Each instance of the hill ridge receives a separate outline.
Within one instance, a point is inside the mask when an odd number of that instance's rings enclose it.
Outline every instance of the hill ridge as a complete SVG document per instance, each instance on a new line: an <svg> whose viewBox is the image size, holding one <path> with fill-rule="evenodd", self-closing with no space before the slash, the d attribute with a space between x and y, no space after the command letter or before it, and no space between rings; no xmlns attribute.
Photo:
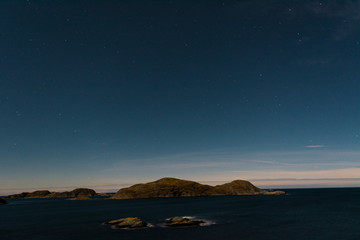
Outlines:
<svg viewBox="0 0 360 240"><path fill-rule="evenodd" d="M260 189L248 181L244 180L235 180L231 182L219 185L213 186L208 185L189 180L186 180L169 177L165 177L151 182L135 184L129 187L120 189L112 198L115 199L123 199L146 198L178 197L210 196L233 195L281 195L286 193L282 191L276 191L272 192Z"/></svg>
<svg viewBox="0 0 360 240"><path fill-rule="evenodd" d="M33 192L23 192L19 194L13 194L6 197L4 197L8 199L25 198L68 198L75 197L73 198L80 197L88 197L97 196L97 194L93 189L85 188L77 188L71 191L59 192L51 192L48 190L37 190Z"/></svg>

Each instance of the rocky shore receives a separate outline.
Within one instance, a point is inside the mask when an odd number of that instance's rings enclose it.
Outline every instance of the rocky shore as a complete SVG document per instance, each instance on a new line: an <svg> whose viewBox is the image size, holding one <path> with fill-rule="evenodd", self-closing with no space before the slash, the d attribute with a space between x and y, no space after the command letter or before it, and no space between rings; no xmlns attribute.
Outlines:
<svg viewBox="0 0 360 240"><path fill-rule="evenodd" d="M129 217L125 218L122 218L106 222L103 224L110 225L114 228L123 229L131 229L142 228L152 226L154 226L137 217ZM162 227L191 227L200 226L205 223L205 221L191 218L190 217L186 217L176 216L177 217L172 217L166 220L164 224L160 224L157 226Z"/></svg>
<svg viewBox="0 0 360 240"><path fill-rule="evenodd" d="M173 217L166 221L166 226L169 227L186 227L199 226L205 222L201 220L192 219L185 217L175 216L177 217Z"/></svg>
<svg viewBox="0 0 360 240"><path fill-rule="evenodd" d="M104 224L106 224L111 225L116 228L141 228L149 226L147 225L149 224L137 217L126 217L128 218L123 218L109 221Z"/></svg>

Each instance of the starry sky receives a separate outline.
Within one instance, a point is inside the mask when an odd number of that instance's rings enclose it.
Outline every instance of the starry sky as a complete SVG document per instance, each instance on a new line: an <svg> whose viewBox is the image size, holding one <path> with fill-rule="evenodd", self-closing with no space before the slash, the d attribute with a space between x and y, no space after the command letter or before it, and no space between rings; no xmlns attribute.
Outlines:
<svg viewBox="0 0 360 240"><path fill-rule="evenodd" d="M237 179L246 179L263 188L360 186L360 0L299 1L271 0L205 1L122 1L108 0L50 1L38 0L20 1L3 0L0 6L0 194L41 189L62 190L77 187L91 187L99 191L114 191L123 186L170 176L214 184Z"/></svg>

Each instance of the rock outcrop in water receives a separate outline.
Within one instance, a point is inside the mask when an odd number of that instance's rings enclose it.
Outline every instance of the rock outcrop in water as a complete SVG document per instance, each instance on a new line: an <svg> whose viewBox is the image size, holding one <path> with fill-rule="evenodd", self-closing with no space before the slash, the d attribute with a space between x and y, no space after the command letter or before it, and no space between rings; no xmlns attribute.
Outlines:
<svg viewBox="0 0 360 240"><path fill-rule="evenodd" d="M264 191L264 193L262 194L267 195L283 195L287 194L283 191L278 190L276 191Z"/></svg>
<svg viewBox="0 0 360 240"><path fill-rule="evenodd" d="M21 198L80 198L97 196L97 194L94 190L86 188L78 188L71 191L61 192L51 192L47 190L39 190L31 193L25 192L19 194L15 194L7 196L6 198L12 199Z"/></svg>
<svg viewBox="0 0 360 240"><path fill-rule="evenodd" d="M166 226L171 227L185 227L198 226L206 222L202 221L202 220L191 219L186 217L182 217L176 216L178 217L173 217L166 221Z"/></svg>
<svg viewBox="0 0 360 240"><path fill-rule="evenodd" d="M92 198L85 196L78 196L80 197L69 198L66 200L89 200Z"/></svg>
<svg viewBox="0 0 360 240"><path fill-rule="evenodd" d="M8 204L7 203L7 201L1 198L0 199L0 205Z"/></svg>
<svg viewBox="0 0 360 240"><path fill-rule="evenodd" d="M224 184L215 186L215 187L198 183L193 181L184 180L173 178L163 178L156 181L143 184L137 184L127 188L120 189L112 198L115 199L123 199L146 198L175 197L207 196L232 195L263 195L274 194L268 191L259 189L249 182L242 180L238 180ZM275 191L275 195L285 194L285 192L279 191Z"/></svg>
<svg viewBox="0 0 360 240"><path fill-rule="evenodd" d="M127 217L129 218L124 218L110 221L105 223L113 226L117 228L138 228L147 227L148 224L144 221L136 217Z"/></svg>

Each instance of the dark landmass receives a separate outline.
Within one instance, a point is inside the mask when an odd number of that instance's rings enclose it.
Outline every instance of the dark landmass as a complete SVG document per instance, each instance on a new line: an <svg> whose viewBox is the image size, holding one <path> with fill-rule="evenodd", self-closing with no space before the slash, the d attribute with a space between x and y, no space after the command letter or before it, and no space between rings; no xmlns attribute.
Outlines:
<svg viewBox="0 0 360 240"><path fill-rule="evenodd" d="M182 217L176 216L178 217L173 217L169 219L166 223L166 226L171 227L185 227L198 226L206 222L203 221L201 220L192 219L184 217Z"/></svg>
<svg viewBox="0 0 360 240"><path fill-rule="evenodd" d="M68 192L54 192L47 196L49 198L71 198L86 197L90 197L97 196L97 194L94 190L86 188L78 188Z"/></svg>
<svg viewBox="0 0 360 240"><path fill-rule="evenodd" d="M86 188L78 188L71 191L61 192L51 192L47 190L39 190L32 192L24 192L19 194L15 194L4 197L7 199L30 198L69 198L69 200L87 200L95 196L106 196L115 199L153 198L170 197L184 197L207 196L236 195L281 195L286 193L282 191L270 191L262 190L247 181L241 180L237 180L221 185L213 186L202 184L192 181L173 178L163 178L156 181L143 184L137 184L127 188L123 188L114 194L97 194L94 190Z"/></svg>
<svg viewBox="0 0 360 240"><path fill-rule="evenodd" d="M91 198L87 196L77 196L79 197L71 198L66 199L68 200L90 200Z"/></svg>
<svg viewBox="0 0 360 240"><path fill-rule="evenodd" d="M283 195L287 194L283 191L277 190L275 191L265 191L264 190L263 195Z"/></svg>
<svg viewBox="0 0 360 240"><path fill-rule="evenodd" d="M127 217L129 218L124 218L110 221L105 223L113 226L117 228L138 228L147 227L148 225L146 222L136 217Z"/></svg>
<svg viewBox="0 0 360 240"><path fill-rule="evenodd" d="M8 204L7 203L7 201L1 198L0 199L0 205Z"/></svg>
<svg viewBox="0 0 360 240"><path fill-rule="evenodd" d="M51 192L47 190L40 190L29 193L28 192L24 192L19 194L15 194L7 196L6 198L10 199L25 198L80 198L97 196L97 194L94 190L86 188L78 188L71 191L61 192Z"/></svg>
<svg viewBox="0 0 360 240"><path fill-rule="evenodd" d="M24 193L10 195L5 197L5 199L10 199L25 198L29 193L27 192L22 192Z"/></svg>
<svg viewBox="0 0 360 240"><path fill-rule="evenodd" d="M35 191L27 194L26 197L27 198L42 198L46 197L51 194L51 192L47 190L37 190L39 191Z"/></svg>
<svg viewBox="0 0 360 240"><path fill-rule="evenodd" d="M116 193L98 193L98 196L107 197L111 197Z"/></svg>
<svg viewBox="0 0 360 240"><path fill-rule="evenodd" d="M221 184L223 185L218 185L214 187L214 193L218 195L253 195L262 194L265 192L264 191L250 183L250 182L242 180L236 180L229 183Z"/></svg>
<svg viewBox="0 0 360 240"><path fill-rule="evenodd" d="M137 184L127 188L120 189L112 198L117 199L147 198L170 197L198 196L209 196L212 192L212 187L207 185L203 185L196 182L171 178L162 178L162 179L144 184Z"/></svg>
<svg viewBox="0 0 360 240"><path fill-rule="evenodd" d="M242 180L236 180L232 182L215 186L204 185L193 181L184 180L173 178L163 178L156 181L143 184L137 184L127 188L120 189L112 198L115 199L123 199L146 198L176 197L208 196L235 195L281 195L286 193L282 191L269 192L265 190L261 190L249 182Z"/></svg>

